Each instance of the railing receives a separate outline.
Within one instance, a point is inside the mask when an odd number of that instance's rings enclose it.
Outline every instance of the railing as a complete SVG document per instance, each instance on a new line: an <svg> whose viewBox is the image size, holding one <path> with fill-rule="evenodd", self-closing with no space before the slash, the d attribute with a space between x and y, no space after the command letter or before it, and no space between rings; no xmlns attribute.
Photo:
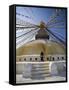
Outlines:
<svg viewBox="0 0 69 90"><path fill-rule="evenodd" d="M16 62L41 62L54 61L65 61L66 60L65 56L61 55L62 56L54 56L56 55L52 56L44 56L42 61L41 58L39 55L30 55L26 56L28 55L24 56L25 55L21 56L17 56L16 58Z"/></svg>

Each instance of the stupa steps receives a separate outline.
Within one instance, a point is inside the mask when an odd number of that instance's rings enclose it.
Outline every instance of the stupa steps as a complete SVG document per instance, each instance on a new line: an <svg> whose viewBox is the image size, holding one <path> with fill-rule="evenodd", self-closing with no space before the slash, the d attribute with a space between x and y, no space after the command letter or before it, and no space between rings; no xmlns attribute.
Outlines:
<svg viewBox="0 0 69 90"><path fill-rule="evenodd" d="M42 71L46 71L44 70L48 71L50 69L48 68L39 68L35 69L35 68L31 70L33 71L39 71L37 70Z"/></svg>
<svg viewBox="0 0 69 90"><path fill-rule="evenodd" d="M45 63L41 64L34 64L32 65L31 78L33 79L40 78L38 79L44 78L48 76L50 76L49 67L49 63Z"/></svg>

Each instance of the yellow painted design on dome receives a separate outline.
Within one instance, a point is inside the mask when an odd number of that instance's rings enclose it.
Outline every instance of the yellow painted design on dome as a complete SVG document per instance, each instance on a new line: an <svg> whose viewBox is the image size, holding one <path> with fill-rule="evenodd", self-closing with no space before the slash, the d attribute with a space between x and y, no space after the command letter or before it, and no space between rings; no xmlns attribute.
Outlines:
<svg viewBox="0 0 69 90"><path fill-rule="evenodd" d="M22 46L17 49L16 50L16 54L17 56L22 55L36 55L34 54L40 55L41 52L45 53L43 54L46 55L50 55L61 54L59 55L64 54L65 54L65 48L66 47L62 46L63 45L56 42L48 40L44 41L45 40L34 40L36 41L29 42L29 43Z"/></svg>

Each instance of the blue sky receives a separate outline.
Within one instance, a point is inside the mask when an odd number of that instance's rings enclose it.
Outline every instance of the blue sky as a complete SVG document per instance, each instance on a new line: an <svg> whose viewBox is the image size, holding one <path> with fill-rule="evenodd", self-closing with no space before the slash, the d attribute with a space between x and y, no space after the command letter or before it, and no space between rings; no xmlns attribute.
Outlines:
<svg viewBox="0 0 69 90"><path fill-rule="evenodd" d="M33 24L37 24L36 25L40 24L41 21L45 22L46 25L47 23L50 19L51 16L54 15L55 11L56 13L56 10L55 8L44 8L30 7L24 7L20 6L22 7L17 6L16 9L16 13L22 14L20 15L18 15L16 14L16 18L18 18L25 21L29 22ZM66 33L66 28L62 28L58 29L60 28L57 29L54 27L50 28L49 28L55 35L56 33L56 36L60 35L64 38L62 38L65 42L66 35L65 37ZM60 16L59 16L55 19L59 21L62 20L65 22L63 23L59 24L61 23L56 24L56 26L61 26L66 25L65 19L66 21L66 16L65 9L57 9L58 10L60 10ZM60 36L60 38L61 38L61 37Z"/></svg>

